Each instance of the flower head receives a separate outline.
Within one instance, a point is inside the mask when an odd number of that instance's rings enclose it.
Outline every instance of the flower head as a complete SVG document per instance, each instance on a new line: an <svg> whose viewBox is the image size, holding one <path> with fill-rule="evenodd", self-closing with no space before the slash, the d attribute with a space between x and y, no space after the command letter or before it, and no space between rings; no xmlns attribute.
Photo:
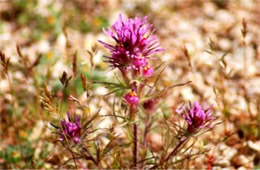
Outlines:
<svg viewBox="0 0 260 170"><path fill-rule="evenodd" d="M66 137L68 140L72 140L76 143L78 143L80 142L81 132L81 125L80 121L81 117L79 116L75 116L75 120L72 120L72 118L70 114L70 112L67 112L68 121L64 120L61 121L61 125L62 127L59 131L60 136L60 140L62 141L66 140Z"/></svg>
<svg viewBox="0 0 260 170"><path fill-rule="evenodd" d="M192 107L190 103L185 109L183 105L180 109L177 109L176 112L180 114L181 114L188 124L188 129L187 129L189 133L194 133L198 131L198 130L208 126L210 126L211 121L215 119L216 118L211 115L212 110L212 106L207 109L202 108L202 107L198 102L194 102L193 106Z"/></svg>
<svg viewBox="0 0 260 170"><path fill-rule="evenodd" d="M132 106L134 106L138 104L139 100L139 99L137 95L133 89L132 91L131 91L124 96L126 97L124 97L127 102Z"/></svg>
<svg viewBox="0 0 260 170"><path fill-rule="evenodd" d="M147 57L152 54L163 51L156 37L151 34L156 30L151 30L152 25L147 22L147 17L142 18L136 17L133 19L127 18L123 20L121 13L118 20L113 24L112 28L104 29L103 30L107 35L114 39L115 43L112 45L102 41L98 41L111 51L111 56L105 56L110 64L111 68L118 68L128 70L134 69L135 70L139 70L147 64Z"/></svg>

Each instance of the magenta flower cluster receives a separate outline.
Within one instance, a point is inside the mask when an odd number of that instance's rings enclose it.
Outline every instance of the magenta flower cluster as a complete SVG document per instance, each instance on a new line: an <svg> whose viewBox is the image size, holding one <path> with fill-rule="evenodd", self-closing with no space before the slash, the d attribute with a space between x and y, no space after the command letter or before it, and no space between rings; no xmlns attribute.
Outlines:
<svg viewBox="0 0 260 170"><path fill-rule="evenodd" d="M108 60L109 63L112 68L118 68L122 71L126 72L130 70L134 71L136 73L141 73L145 77L153 75L154 70L149 64L147 60L150 55L159 52L163 51L156 37L152 35L155 30L151 30L152 25L147 22L147 17L142 18L136 17L133 19L128 18L124 19L121 14L118 21L113 24L112 28L108 28L103 30L107 35L113 38L116 43L115 46L102 41L98 41L111 51L111 56L105 56Z"/></svg>
<svg viewBox="0 0 260 170"><path fill-rule="evenodd" d="M207 108L209 109L204 109L198 102L194 102L193 107L189 102L188 106L185 107L184 105L179 109L176 110L177 113L181 114L188 124L188 126L187 131L190 133L194 133L198 131L198 130L207 126L209 127L211 125L210 122L216 118L211 115L212 109L212 107Z"/></svg>
<svg viewBox="0 0 260 170"><path fill-rule="evenodd" d="M64 120L61 121L61 126L62 126L59 130L60 137L60 141L69 140L69 141L72 140L76 143L78 143L80 142L81 130L81 123L80 121L81 117L79 116L75 116L75 118L73 121L69 111L67 113L68 121Z"/></svg>

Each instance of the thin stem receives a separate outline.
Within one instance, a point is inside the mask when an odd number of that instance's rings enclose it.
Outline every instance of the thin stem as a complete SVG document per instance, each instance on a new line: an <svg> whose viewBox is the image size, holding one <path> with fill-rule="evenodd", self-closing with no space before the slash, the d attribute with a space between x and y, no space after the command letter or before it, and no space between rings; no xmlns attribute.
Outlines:
<svg viewBox="0 0 260 170"><path fill-rule="evenodd" d="M244 70L244 74L246 78L247 70L247 62L246 47L246 43L245 38L244 36L242 42L243 54L243 58Z"/></svg>
<svg viewBox="0 0 260 170"><path fill-rule="evenodd" d="M122 69L120 69L120 70L122 74L122 76L126 84L129 85L129 81L130 81L128 77L127 76L126 72Z"/></svg>
<svg viewBox="0 0 260 170"><path fill-rule="evenodd" d="M138 146L138 141L137 134L138 132L137 127L137 123L134 123L134 131L133 129L134 137L134 143L133 156L134 168L137 168L137 160L138 148L137 144Z"/></svg>
<svg viewBox="0 0 260 170"><path fill-rule="evenodd" d="M70 152L73 158L74 163L76 167L77 170L78 167L77 166L76 159L70 147L69 148Z"/></svg>
<svg viewBox="0 0 260 170"><path fill-rule="evenodd" d="M179 150L181 146L182 146L185 141L187 141L188 137L183 138L185 139L180 140L178 144L166 158L167 159L162 159L161 162L162 166L165 162L168 162L170 158L176 154ZM155 165L149 169L156 169L158 166L158 164Z"/></svg>
<svg viewBox="0 0 260 170"><path fill-rule="evenodd" d="M133 145L134 143L133 150L133 166L136 170L137 166L137 162L138 148L138 129L136 121L135 123L136 119L136 108L130 106L130 111L129 109L130 116L130 120L133 121L134 121L133 128Z"/></svg>
<svg viewBox="0 0 260 170"><path fill-rule="evenodd" d="M12 84L11 79L8 73L5 75L7 75L8 81L10 88L12 97L11 104L13 105L14 113L16 113L16 109L15 100L14 90Z"/></svg>
<svg viewBox="0 0 260 170"><path fill-rule="evenodd" d="M89 148L83 147L84 151L88 153L87 154L90 156L88 157L100 170L101 168L99 164L99 161L94 159L94 157L93 157L88 149ZM87 160L87 159L86 158L86 160Z"/></svg>
<svg viewBox="0 0 260 170"><path fill-rule="evenodd" d="M151 117L152 116L148 115L145 125L144 136L144 146L146 147L147 146L147 142L146 137L148 133L150 128Z"/></svg>
<svg viewBox="0 0 260 170"><path fill-rule="evenodd" d="M36 78L35 72L32 70L31 75L32 73L32 77L34 81L34 85L36 88L37 92L37 96L41 94L41 92L39 88L39 85ZM40 98L38 97L36 97L36 102L39 103L35 106L37 106L37 110L39 110L40 116L42 120L44 120L43 111L41 107L39 107L40 105Z"/></svg>
<svg viewBox="0 0 260 170"><path fill-rule="evenodd" d="M182 145L188 138L188 137L183 138L185 139L180 140L180 142L178 144L168 156L163 162L166 162L173 156L177 153L179 149Z"/></svg>

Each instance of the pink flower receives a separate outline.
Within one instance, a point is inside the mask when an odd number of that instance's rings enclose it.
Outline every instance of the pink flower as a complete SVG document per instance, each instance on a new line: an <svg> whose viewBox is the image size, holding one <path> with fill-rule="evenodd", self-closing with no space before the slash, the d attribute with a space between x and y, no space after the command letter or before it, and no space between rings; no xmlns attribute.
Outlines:
<svg viewBox="0 0 260 170"><path fill-rule="evenodd" d="M68 121L64 120L61 121L61 125L62 125L61 129L59 129L60 139L60 141L64 141L67 137L68 140L72 140L76 143L78 143L80 142L81 132L81 125L80 121L81 117L79 116L75 116L75 120L72 120L72 118L70 114L70 112L67 112Z"/></svg>
<svg viewBox="0 0 260 170"><path fill-rule="evenodd" d="M183 106L179 109L176 110L177 113L181 114L188 124L188 128L187 129L189 133L195 133L200 129L204 128L205 127L211 127L211 121L215 119L216 118L211 115L212 110L212 106L207 109L202 108L202 107L198 102L194 102L193 107L189 102L189 105L185 107Z"/></svg>
<svg viewBox="0 0 260 170"><path fill-rule="evenodd" d="M127 102L132 106L134 106L138 104L139 100L139 99L136 93L132 90L132 91L126 94L125 97L124 97Z"/></svg>
<svg viewBox="0 0 260 170"><path fill-rule="evenodd" d="M102 41L98 41L106 48L110 50L112 56L104 56L108 59L107 61L112 68L117 68L127 70L132 69L137 70L141 70L146 65L147 61L146 62L147 57L152 54L157 53L163 51L156 37L151 34L156 30L152 29L152 25L147 22L147 17L142 18L136 17L132 19L128 18L123 18L120 13L119 19L112 25L112 28L103 29L104 33L111 37L115 42L115 44L109 44Z"/></svg>
<svg viewBox="0 0 260 170"><path fill-rule="evenodd" d="M150 65L146 65L143 69L143 76L148 77L153 75L154 71L154 70Z"/></svg>

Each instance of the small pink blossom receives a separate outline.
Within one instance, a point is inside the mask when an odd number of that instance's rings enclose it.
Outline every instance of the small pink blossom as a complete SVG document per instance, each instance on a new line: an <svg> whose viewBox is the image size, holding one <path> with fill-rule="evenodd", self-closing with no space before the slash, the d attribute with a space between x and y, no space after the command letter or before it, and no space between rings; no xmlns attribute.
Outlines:
<svg viewBox="0 0 260 170"><path fill-rule="evenodd" d="M154 71L154 70L150 65L146 65L143 69L143 76L148 77L153 75Z"/></svg>
<svg viewBox="0 0 260 170"><path fill-rule="evenodd" d="M133 65L138 68L145 65L147 63L147 59L143 56L141 54L137 56L133 59Z"/></svg>
<svg viewBox="0 0 260 170"><path fill-rule="evenodd" d="M127 93L124 98L125 98L126 101L132 106L134 106L138 104L139 100L138 96L137 95L134 91L130 91L132 92Z"/></svg>

